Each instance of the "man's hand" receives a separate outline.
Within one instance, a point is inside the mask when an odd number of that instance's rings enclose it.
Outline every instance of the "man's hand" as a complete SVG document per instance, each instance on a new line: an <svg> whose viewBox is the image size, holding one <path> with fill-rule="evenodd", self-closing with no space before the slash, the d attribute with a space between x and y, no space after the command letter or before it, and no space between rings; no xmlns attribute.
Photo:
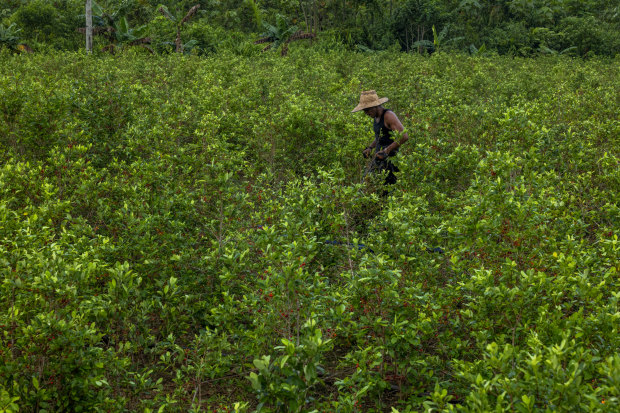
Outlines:
<svg viewBox="0 0 620 413"><path fill-rule="evenodd" d="M379 151L378 153L377 151L376 158L379 160L385 160L388 156L388 154L384 151Z"/></svg>
<svg viewBox="0 0 620 413"><path fill-rule="evenodd" d="M372 150L372 148L370 147L366 147L362 152L362 153L365 159L369 157Z"/></svg>

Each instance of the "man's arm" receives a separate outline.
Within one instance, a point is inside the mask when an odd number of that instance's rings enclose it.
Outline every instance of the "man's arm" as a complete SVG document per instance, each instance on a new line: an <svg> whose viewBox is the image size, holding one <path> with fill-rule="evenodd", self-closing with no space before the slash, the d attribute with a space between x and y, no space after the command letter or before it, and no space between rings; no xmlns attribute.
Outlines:
<svg viewBox="0 0 620 413"><path fill-rule="evenodd" d="M376 147L377 142L376 138L372 143L363 150L363 156L367 158L375 147Z"/></svg>
<svg viewBox="0 0 620 413"><path fill-rule="evenodd" d="M384 122L386 126L390 129L394 131L401 132L402 134L400 140L394 142L385 149L386 154L388 154L393 150L399 147L406 142L409 138L407 133L402 133L404 130L404 128L402 124L394 112L388 111L384 117Z"/></svg>

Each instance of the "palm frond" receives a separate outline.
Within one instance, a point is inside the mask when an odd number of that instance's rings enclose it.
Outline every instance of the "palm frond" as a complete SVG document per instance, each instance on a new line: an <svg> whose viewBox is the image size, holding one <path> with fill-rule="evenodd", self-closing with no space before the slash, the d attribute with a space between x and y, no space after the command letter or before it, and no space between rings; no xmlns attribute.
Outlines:
<svg viewBox="0 0 620 413"><path fill-rule="evenodd" d="M181 21L180 24L183 24L189 20L197 11L200 7L200 6L201 5L197 4L192 7Z"/></svg>
<svg viewBox="0 0 620 413"><path fill-rule="evenodd" d="M133 46L137 45L150 44L151 42L151 38L149 37L145 37L143 38L139 38L128 43L129 45Z"/></svg>
<svg viewBox="0 0 620 413"><path fill-rule="evenodd" d="M169 12L168 8L164 5L160 5L158 9L159 12L165 17L174 22L176 22L176 17Z"/></svg>
<svg viewBox="0 0 620 413"><path fill-rule="evenodd" d="M434 47L434 43L432 41L428 40L421 40L413 43L412 47L419 47L432 48Z"/></svg>
<svg viewBox="0 0 620 413"><path fill-rule="evenodd" d="M264 43L271 42L274 40L272 37L268 36L266 37L264 37L255 41L254 40L254 44L260 44Z"/></svg>
<svg viewBox="0 0 620 413"><path fill-rule="evenodd" d="M288 42L305 39L311 39L316 38L316 34L307 32L304 32L300 30L293 34L288 40Z"/></svg>

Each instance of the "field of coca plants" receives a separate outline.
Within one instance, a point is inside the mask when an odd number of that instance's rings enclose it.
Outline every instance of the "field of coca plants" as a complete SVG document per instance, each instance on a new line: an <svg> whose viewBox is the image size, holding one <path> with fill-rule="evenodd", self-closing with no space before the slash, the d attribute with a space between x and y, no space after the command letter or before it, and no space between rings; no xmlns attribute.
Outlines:
<svg viewBox="0 0 620 413"><path fill-rule="evenodd" d="M0 56L0 412L463 412L616 412L620 410L620 59L474 57L437 53L430 57L400 53L327 52L307 48L249 58L226 52L208 57L144 55L130 50L113 57L68 53ZM352 111L364 90L375 89L401 120L410 138L394 158L400 171L387 196L378 174L365 175L367 161L360 152L373 141L372 118Z"/></svg>

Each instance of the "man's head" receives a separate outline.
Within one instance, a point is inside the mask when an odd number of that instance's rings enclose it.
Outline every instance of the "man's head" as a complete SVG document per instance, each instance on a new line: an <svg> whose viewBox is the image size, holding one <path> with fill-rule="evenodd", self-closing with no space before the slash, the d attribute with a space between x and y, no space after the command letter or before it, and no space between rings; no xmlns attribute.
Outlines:
<svg viewBox="0 0 620 413"><path fill-rule="evenodd" d="M361 93L360 100L359 104L351 112L356 112L362 110L368 115L374 117L379 113L382 107L382 104L388 101L388 98L379 98L377 94L373 89L369 91L365 91Z"/></svg>
<svg viewBox="0 0 620 413"><path fill-rule="evenodd" d="M368 108L364 108L363 110L365 114L373 118L380 116L381 112L382 108L383 109L382 105L377 105L379 106L376 106Z"/></svg>

